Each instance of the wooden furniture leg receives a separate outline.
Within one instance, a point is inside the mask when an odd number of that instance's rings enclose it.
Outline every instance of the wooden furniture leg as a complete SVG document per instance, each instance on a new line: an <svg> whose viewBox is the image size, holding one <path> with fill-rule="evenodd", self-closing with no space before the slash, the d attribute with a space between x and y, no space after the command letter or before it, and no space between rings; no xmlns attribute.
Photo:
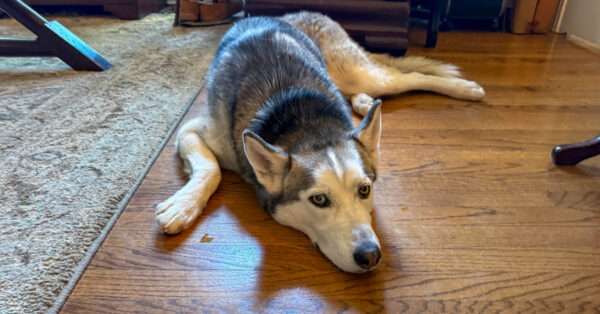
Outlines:
<svg viewBox="0 0 600 314"><path fill-rule="evenodd" d="M38 36L35 40L0 40L0 57L57 57L67 64L75 70L102 71L110 68L111 64L98 53L65 27L56 21L48 21L27 5L20 0L0 0L0 9L5 12L31 31Z"/></svg>
<svg viewBox="0 0 600 314"><path fill-rule="evenodd" d="M571 144L567 144L559 145L554 148L552 152L552 156L553 162L557 165L575 165L580 162L584 160L595 156L600 155L600 135L592 139L579 143Z"/></svg>
<svg viewBox="0 0 600 314"><path fill-rule="evenodd" d="M140 19L147 15L151 13L160 11L165 5L165 1L151 1L146 0L142 1L131 1L115 2L106 1L107 3L103 4L103 9L109 12L115 16L121 19L128 19L132 20L136 19Z"/></svg>
<svg viewBox="0 0 600 314"><path fill-rule="evenodd" d="M440 21L441 17L443 4L442 0L431 0L430 5L431 3L430 10L430 17L428 22L427 31L427 35L425 47L430 48L435 48L437 41L438 34Z"/></svg>

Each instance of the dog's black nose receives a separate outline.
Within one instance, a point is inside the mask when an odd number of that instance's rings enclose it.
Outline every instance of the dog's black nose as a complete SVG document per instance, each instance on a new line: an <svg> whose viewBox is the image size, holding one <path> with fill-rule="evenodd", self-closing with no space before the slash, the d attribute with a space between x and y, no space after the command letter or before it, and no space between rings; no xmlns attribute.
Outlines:
<svg viewBox="0 0 600 314"><path fill-rule="evenodd" d="M376 243L370 242L366 242L359 245L354 252L353 255L355 261L361 268L366 269L371 269L377 265L381 258L381 252L379 248Z"/></svg>

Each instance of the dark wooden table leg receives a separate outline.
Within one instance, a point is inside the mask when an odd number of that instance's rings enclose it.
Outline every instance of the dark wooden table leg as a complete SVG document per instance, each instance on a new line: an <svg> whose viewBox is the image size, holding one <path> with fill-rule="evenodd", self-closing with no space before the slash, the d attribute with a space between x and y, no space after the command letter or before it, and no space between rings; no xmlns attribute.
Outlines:
<svg viewBox="0 0 600 314"><path fill-rule="evenodd" d="M600 135L594 138L587 141L582 142L573 144L564 144L556 146L551 153L553 161L556 165L575 165L580 162L584 160L595 156L600 155Z"/></svg>
<svg viewBox="0 0 600 314"><path fill-rule="evenodd" d="M19 56L30 57L34 56L47 57L55 56L59 58L75 70L102 71L110 68L111 64L103 57L60 23L56 21L48 21L20 0L0 0L0 9L5 12L31 31L37 35L37 39L33 41L21 40L0 40L0 57L15 57Z"/></svg>
<svg viewBox="0 0 600 314"><path fill-rule="evenodd" d="M441 0L431 0L430 3L431 4L430 11L430 17L428 23L427 31L427 35L425 47L430 48L435 48L437 43L437 39L441 17L443 4Z"/></svg>

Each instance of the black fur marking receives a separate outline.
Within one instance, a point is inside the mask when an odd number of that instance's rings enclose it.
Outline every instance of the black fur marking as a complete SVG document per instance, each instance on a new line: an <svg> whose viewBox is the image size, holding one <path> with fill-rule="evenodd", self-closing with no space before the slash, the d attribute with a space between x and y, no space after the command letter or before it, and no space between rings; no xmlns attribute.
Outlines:
<svg viewBox="0 0 600 314"><path fill-rule="evenodd" d="M352 130L352 124L350 114L344 104L336 103L322 93L313 90L302 88L289 88L275 94L269 98L250 124L249 129L258 134L269 143L285 146L286 150L291 153L301 150L307 149L315 151L333 145L346 138L345 134ZM300 141L288 141L288 137L293 137L299 133L303 134Z"/></svg>

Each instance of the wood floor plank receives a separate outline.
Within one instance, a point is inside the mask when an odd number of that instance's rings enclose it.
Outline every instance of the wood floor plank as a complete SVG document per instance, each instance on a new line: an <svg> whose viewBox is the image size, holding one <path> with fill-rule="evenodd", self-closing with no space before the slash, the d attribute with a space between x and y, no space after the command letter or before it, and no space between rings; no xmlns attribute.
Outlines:
<svg viewBox="0 0 600 314"><path fill-rule="evenodd" d="M130 243L126 246L114 244L107 250L98 254L95 263L89 269L93 272L108 269L162 270L167 271L179 270L192 271L200 269L204 270L237 271L252 269L264 272L281 271L295 272L300 271L331 271L329 265L320 263L321 255L315 252L313 248L307 245L279 244L262 245L256 244L213 244L207 245L199 243L173 250L152 248L147 245L142 245L132 253L131 246L138 243ZM393 271L405 274L425 272L437 269L457 271L498 271L509 272L517 268L522 272L591 272L600 273L600 255L592 248L556 248L549 250L544 247L539 248L473 247L466 248L436 247L421 248L393 245L386 242L386 257L380 269L382 271ZM295 255L302 256L301 260L287 258ZM161 253L170 255L169 259L161 258ZM287 260L285 264L281 263L282 259Z"/></svg>
<svg viewBox="0 0 600 314"><path fill-rule="evenodd" d="M179 189L186 180L172 144L165 148L90 264L63 308L63 313L229 313L233 312L298 313L342 312L355 313L549 313L600 312L600 158L590 159L577 167L557 168L551 164L549 153L554 145L582 140L600 134L600 57L571 45L561 36L519 36L497 33L443 33L437 49L413 49L410 54L424 54L461 65L466 76L481 83L488 91L484 102L470 102L419 92L384 99L384 130L379 175L375 191L375 227L383 244L384 262L376 272L360 276L341 273L319 253L301 233L277 224L259 207L251 188L233 173L224 172L223 181L197 223L176 237L160 235L153 216L153 206ZM186 117L193 117L205 100L202 93Z"/></svg>

